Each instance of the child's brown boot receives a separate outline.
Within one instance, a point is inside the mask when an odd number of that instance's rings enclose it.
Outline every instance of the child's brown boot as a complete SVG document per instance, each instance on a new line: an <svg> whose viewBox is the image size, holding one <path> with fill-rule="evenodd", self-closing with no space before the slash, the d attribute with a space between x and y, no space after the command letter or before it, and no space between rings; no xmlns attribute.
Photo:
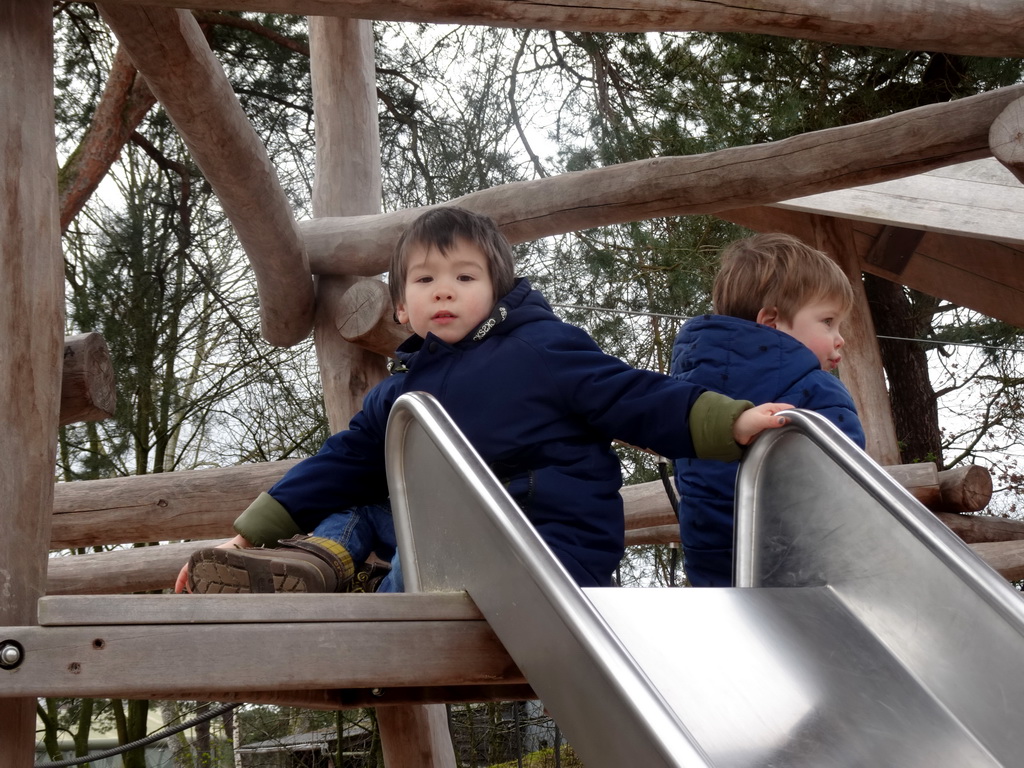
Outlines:
<svg viewBox="0 0 1024 768"><path fill-rule="evenodd" d="M372 593L376 591L382 581L391 572L391 565L377 561L375 562L365 562L356 568L355 574L342 591L356 593Z"/></svg>
<svg viewBox="0 0 1024 768"><path fill-rule="evenodd" d="M356 571L350 554L340 543L321 537L301 535L279 541L278 548L213 548L198 550L191 557L189 563L189 590L194 593L228 593L327 592L344 591Z"/></svg>

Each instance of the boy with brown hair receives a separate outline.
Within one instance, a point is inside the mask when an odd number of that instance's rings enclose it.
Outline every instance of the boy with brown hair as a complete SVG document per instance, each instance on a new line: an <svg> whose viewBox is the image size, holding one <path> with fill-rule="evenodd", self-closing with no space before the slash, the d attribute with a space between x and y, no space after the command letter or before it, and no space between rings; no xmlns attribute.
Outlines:
<svg viewBox="0 0 1024 768"><path fill-rule="evenodd" d="M376 591L402 591L402 579L389 503L384 456L385 429L392 404L406 391L425 391L435 396L497 476L568 572L582 586L608 586L625 548L620 463L609 445L614 438L670 456L697 456L736 460L743 446L764 429L780 426L785 405L752 406L655 372L638 370L601 351L587 333L557 318L544 298L524 278L515 279L512 249L491 219L457 207L438 207L420 215L398 242L388 278L398 321L409 324L414 334L396 350L404 368L370 390L349 428L330 437L318 454L300 462L266 493L261 494L235 522L236 537L218 547L197 551L179 576L175 591L347 591L359 564L373 553L393 566Z"/></svg>
<svg viewBox="0 0 1024 768"><path fill-rule="evenodd" d="M794 237L783 234L760 234L731 243L723 249L711 297L716 314L694 317L683 326L674 343L670 373L678 379L739 399L783 402L822 413L863 449L864 435L851 395L834 373L839 364L844 341L839 329L853 307L854 295L848 279L836 262ZM678 511L687 580L693 586L731 586L733 578L733 509L737 464L697 458L677 459L674 473L680 498Z"/></svg>

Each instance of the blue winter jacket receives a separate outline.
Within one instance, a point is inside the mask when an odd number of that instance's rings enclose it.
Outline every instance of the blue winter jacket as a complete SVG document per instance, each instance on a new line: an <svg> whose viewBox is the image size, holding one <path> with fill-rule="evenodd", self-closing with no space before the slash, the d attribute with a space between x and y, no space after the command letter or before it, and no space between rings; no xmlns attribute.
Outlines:
<svg viewBox="0 0 1024 768"><path fill-rule="evenodd" d="M671 366L673 376L734 398L743 398L757 403L780 402L816 411L830 420L863 449L864 435L851 394L836 376L821 369L819 361L810 349L789 335L768 326L729 316L703 315L686 322L674 342ZM695 586L730 586L733 578L734 485L739 464L697 459L682 459L675 462L675 476L679 497L680 534L685 557L684 566L688 581Z"/></svg>
<svg viewBox="0 0 1024 768"><path fill-rule="evenodd" d="M638 370L602 352L586 332L556 318L546 300L522 278L479 328L457 344L449 344L432 335L410 338L397 351L408 372L394 374L370 391L348 429L331 436L318 454L293 467L268 493L288 511L300 531L310 531L330 513L388 497L384 455L385 428L392 403L406 391L425 391L435 396L509 491L564 566L581 586L607 586L625 548L620 465L609 444L613 437L673 458L695 456L687 415L705 388L650 371Z"/></svg>

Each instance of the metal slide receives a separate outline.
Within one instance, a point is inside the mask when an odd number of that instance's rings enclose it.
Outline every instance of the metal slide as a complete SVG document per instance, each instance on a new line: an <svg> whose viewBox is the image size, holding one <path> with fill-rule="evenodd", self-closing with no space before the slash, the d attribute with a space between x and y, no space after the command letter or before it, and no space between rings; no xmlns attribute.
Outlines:
<svg viewBox="0 0 1024 768"><path fill-rule="evenodd" d="M1024 758L1024 599L962 542L828 422L812 413L793 410L790 425L759 437L740 467L737 501L737 589L579 589L440 406L428 394L409 393L396 402L389 425L387 459L406 584L409 591L468 591L588 768L654 768L658 766L906 768L1023 766Z"/></svg>

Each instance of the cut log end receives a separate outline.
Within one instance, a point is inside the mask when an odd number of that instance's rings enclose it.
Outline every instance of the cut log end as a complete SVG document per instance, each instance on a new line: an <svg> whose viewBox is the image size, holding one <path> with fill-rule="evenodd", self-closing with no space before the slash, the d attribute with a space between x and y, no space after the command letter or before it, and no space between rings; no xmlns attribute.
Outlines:
<svg viewBox="0 0 1024 768"><path fill-rule="evenodd" d="M1024 99L1018 99L1005 108L992 124L989 135L989 145L994 157L1008 169L1020 181L1024 184Z"/></svg>
<svg viewBox="0 0 1024 768"><path fill-rule="evenodd" d="M116 408L116 395L115 378L108 347L101 333L91 332L65 338L60 413L60 425L64 426L72 423L103 420L113 416Z"/></svg>
<svg viewBox="0 0 1024 768"><path fill-rule="evenodd" d="M394 357L396 348L410 336L408 328L395 322L393 305L386 285L378 279L366 279L356 283L345 292L338 307L336 327L342 338L351 343L386 357Z"/></svg>

